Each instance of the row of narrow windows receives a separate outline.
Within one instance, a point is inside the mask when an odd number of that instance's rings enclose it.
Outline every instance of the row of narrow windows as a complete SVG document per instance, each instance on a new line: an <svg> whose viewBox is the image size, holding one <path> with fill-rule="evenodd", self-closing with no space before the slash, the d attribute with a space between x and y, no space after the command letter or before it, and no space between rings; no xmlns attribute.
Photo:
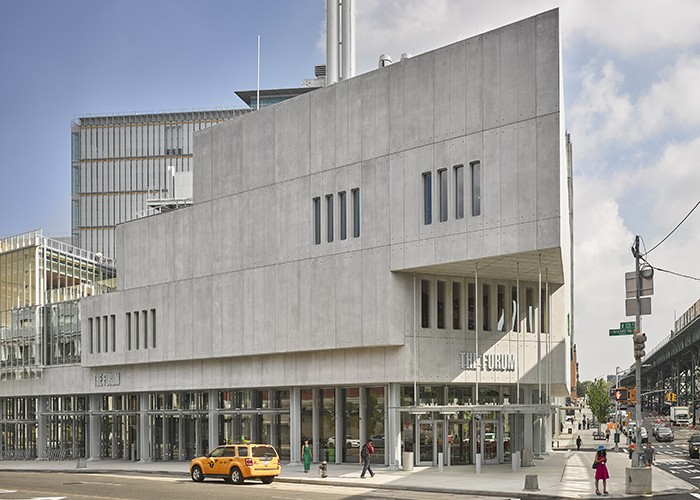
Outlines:
<svg viewBox="0 0 700 500"><path fill-rule="evenodd" d="M517 287L498 284L483 283L479 285L480 293L478 302L480 323L483 331L519 332L522 327L526 333L534 333L537 308L542 333L547 333L549 329L547 290L543 287L541 291L542 307L539 308L539 300L536 294L536 287L529 286L521 287L520 295ZM431 328L433 324L438 329L462 330L466 319L466 329L474 331L476 327L477 288L475 283L466 283L466 296L463 294L463 281L454 281L421 279L421 328ZM466 318L463 312L466 306ZM520 324L524 319L524 325Z"/></svg>
<svg viewBox="0 0 700 500"><path fill-rule="evenodd" d="M126 312L126 346L129 351L156 347L156 309ZM104 315L88 319L88 328L89 350L90 354L99 353L116 352L116 315Z"/></svg>
<svg viewBox="0 0 700 500"><path fill-rule="evenodd" d="M452 174L454 186L454 219L461 219L465 217L465 169L463 164L452 166ZM443 223L448 220L449 208L449 172L447 168L437 169L437 198L438 220ZM482 202L481 195L481 161L474 161L469 164L469 177L471 192L471 216L481 216L481 206ZM433 172L423 172L423 221L425 225L430 225L433 221Z"/></svg>
<svg viewBox="0 0 700 500"><path fill-rule="evenodd" d="M156 309L136 311L126 313L126 337L127 351L152 348L156 348Z"/></svg>
<svg viewBox="0 0 700 500"><path fill-rule="evenodd" d="M335 207L335 197L333 193L325 195L325 216L326 242L333 242L336 237L337 230L339 240L346 240L348 237L348 197L346 191L337 192L337 206L338 212L337 221L334 213ZM351 214L350 221L352 225L351 230L352 237L356 238L360 236L360 188L355 188L350 190L351 206ZM314 244L319 245L322 241L323 232L322 215L323 209L321 197L313 197Z"/></svg>

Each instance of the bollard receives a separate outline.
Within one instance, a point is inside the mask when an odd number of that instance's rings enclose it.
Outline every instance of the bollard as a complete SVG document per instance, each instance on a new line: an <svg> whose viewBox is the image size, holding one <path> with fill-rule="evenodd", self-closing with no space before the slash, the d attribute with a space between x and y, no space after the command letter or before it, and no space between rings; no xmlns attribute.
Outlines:
<svg viewBox="0 0 700 500"><path fill-rule="evenodd" d="M438 454L438 472L443 472L443 454L444 453L440 452Z"/></svg>
<svg viewBox="0 0 700 500"><path fill-rule="evenodd" d="M319 474L321 477L322 478L326 478L328 474L327 473L327 463L328 462L324 461L319 464Z"/></svg>
<svg viewBox="0 0 700 500"><path fill-rule="evenodd" d="M538 480L538 476L535 474L530 474L525 476L525 481L524 490L537 491L539 491Z"/></svg>
<svg viewBox="0 0 700 500"><path fill-rule="evenodd" d="M481 470L481 455L480 453L476 453L475 456L475 462L476 470L476 474L480 474Z"/></svg>

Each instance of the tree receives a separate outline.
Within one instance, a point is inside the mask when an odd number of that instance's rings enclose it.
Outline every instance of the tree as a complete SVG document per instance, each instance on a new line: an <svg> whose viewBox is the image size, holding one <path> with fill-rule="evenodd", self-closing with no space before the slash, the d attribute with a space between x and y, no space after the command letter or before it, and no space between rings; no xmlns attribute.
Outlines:
<svg viewBox="0 0 700 500"><path fill-rule="evenodd" d="M577 385L577 397L582 398L586 396L589 388L593 383L592 381L579 381Z"/></svg>
<svg viewBox="0 0 700 500"><path fill-rule="evenodd" d="M608 391L608 385L603 379L598 379L588 387L588 397L589 405L593 414L596 418L598 422L598 430L600 430L600 423L605 421L607 416L610 405L610 401Z"/></svg>

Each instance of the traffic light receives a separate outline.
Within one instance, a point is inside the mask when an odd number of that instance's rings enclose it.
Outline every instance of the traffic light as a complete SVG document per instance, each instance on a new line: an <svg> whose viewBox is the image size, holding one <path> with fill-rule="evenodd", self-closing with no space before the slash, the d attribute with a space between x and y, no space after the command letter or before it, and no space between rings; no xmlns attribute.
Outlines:
<svg viewBox="0 0 700 500"><path fill-rule="evenodd" d="M675 403L677 401L677 397L676 393L671 393L671 402Z"/></svg>
<svg viewBox="0 0 700 500"><path fill-rule="evenodd" d="M645 343L647 339L646 334L642 332L636 332L633 334L634 350L634 357L639 360L645 356Z"/></svg>

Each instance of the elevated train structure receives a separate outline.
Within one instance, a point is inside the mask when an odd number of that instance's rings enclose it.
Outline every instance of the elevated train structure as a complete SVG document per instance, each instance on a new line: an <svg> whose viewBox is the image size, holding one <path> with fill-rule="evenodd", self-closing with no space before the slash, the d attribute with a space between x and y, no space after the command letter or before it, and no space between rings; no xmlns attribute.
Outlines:
<svg viewBox="0 0 700 500"><path fill-rule="evenodd" d="M700 422L700 299L675 321L673 332L645 356L642 363L641 383L642 408L668 413L671 405L690 407L691 426ZM634 387L635 383L634 364L620 376L620 386Z"/></svg>

